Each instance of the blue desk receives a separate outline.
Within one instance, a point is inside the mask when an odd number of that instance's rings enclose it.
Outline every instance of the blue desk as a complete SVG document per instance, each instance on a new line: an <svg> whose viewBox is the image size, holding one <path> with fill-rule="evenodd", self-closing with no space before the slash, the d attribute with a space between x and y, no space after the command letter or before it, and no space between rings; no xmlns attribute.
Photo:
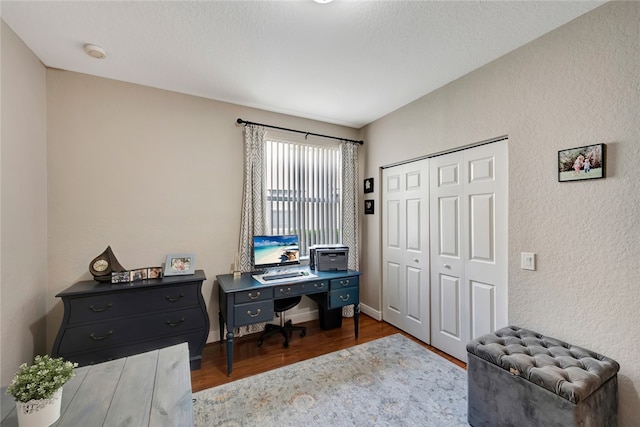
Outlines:
<svg viewBox="0 0 640 427"><path fill-rule="evenodd" d="M234 329L241 326L272 321L274 316L274 300L299 295L314 295L314 298L326 298L326 309L334 309L354 304L354 325L355 337L358 338L359 298L359 272L351 270L343 271L309 271L318 277L295 278L288 281L263 284L253 278L250 273L244 273L239 277L234 277L233 274L218 275L217 279L219 286L219 317L221 345L223 341L225 324L227 328L226 340L227 344L227 364L228 376L232 371L234 334Z"/></svg>

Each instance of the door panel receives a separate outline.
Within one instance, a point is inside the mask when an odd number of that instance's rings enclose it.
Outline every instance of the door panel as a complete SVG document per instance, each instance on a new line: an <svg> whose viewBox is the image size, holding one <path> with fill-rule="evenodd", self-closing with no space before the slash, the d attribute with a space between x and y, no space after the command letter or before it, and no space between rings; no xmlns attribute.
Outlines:
<svg viewBox="0 0 640 427"><path fill-rule="evenodd" d="M507 140L432 158L430 165L432 180L438 184L430 187L430 200L432 212L432 234L438 233L437 245L432 241L431 264L432 281L440 284L432 287L432 300L440 302L433 308L432 323L432 345L461 360L466 360L466 343L477 336L507 325L507 205L508 187ZM438 212L434 211L434 206L438 206Z"/></svg>
<svg viewBox="0 0 640 427"><path fill-rule="evenodd" d="M428 159L383 170L383 204L383 319L427 343L430 343L429 262Z"/></svg>

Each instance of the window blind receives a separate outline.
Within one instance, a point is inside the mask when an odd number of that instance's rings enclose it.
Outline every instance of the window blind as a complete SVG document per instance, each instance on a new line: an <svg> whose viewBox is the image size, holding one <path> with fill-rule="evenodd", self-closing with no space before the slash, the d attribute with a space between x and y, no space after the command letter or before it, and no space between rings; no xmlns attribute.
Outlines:
<svg viewBox="0 0 640 427"><path fill-rule="evenodd" d="M309 247L316 244L335 244L341 242L341 153L339 147L323 147L294 142L267 140L265 144L266 198L266 214L267 228L272 235L285 234L298 234L300 241L300 255L306 257L309 253Z"/></svg>

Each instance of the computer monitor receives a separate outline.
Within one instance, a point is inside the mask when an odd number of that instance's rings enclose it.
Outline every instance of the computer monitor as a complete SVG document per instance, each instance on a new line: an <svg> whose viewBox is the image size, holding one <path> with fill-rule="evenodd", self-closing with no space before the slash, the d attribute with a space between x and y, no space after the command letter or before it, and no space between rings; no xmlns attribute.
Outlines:
<svg viewBox="0 0 640 427"><path fill-rule="evenodd" d="M276 235L272 236L253 236L253 252L254 266L256 270L274 267L286 266L300 264L299 251L299 241L297 235Z"/></svg>

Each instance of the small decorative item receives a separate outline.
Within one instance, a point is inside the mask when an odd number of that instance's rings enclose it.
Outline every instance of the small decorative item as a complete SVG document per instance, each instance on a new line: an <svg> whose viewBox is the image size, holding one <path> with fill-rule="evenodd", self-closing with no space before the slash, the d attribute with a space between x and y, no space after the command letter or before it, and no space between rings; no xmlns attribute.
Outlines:
<svg viewBox="0 0 640 427"><path fill-rule="evenodd" d="M368 178L364 180L364 193L372 193L374 190L374 178Z"/></svg>
<svg viewBox="0 0 640 427"><path fill-rule="evenodd" d="M365 215L374 214L374 200L365 200Z"/></svg>
<svg viewBox="0 0 640 427"><path fill-rule="evenodd" d="M605 144L598 144L596 145L586 146L558 151L558 178L559 182L575 181L582 180L605 178Z"/></svg>
<svg viewBox="0 0 640 427"><path fill-rule="evenodd" d="M101 282L111 282L112 272L117 272L126 270L117 260L109 245L104 251L90 262L89 269L95 280Z"/></svg>
<svg viewBox="0 0 640 427"><path fill-rule="evenodd" d="M164 267L164 276L187 275L194 274L195 268L195 254L171 254L166 256L166 261Z"/></svg>
<svg viewBox="0 0 640 427"><path fill-rule="evenodd" d="M129 271L111 272L111 283L125 283L144 280L151 279L158 279L163 277L163 267L149 267L145 268L141 268Z"/></svg>
<svg viewBox="0 0 640 427"><path fill-rule="evenodd" d="M39 427L51 425L60 417L62 390L63 385L76 374L73 371L77 364L60 358L52 358L47 355L42 356L37 355L30 366L25 363L20 366L6 392L15 398L19 427Z"/></svg>

